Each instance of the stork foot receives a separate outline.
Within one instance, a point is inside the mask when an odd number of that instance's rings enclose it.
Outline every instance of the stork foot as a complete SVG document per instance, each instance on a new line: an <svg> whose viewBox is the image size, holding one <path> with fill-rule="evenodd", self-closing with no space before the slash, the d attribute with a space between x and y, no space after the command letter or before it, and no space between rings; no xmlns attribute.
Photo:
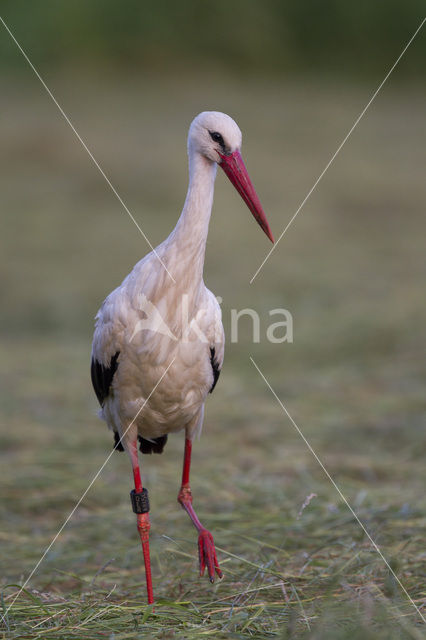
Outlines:
<svg viewBox="0 0 426 640"><path fill-rule="evenodd" d="M222 578L222 572L220 569L216 553L213 537L211 533L208 530L204 529L199 533L198 544L199 556L200 576L204 576L205 568L207 567L210 582L213 583L215 579L215 573L217 573L218 577Z"/></svg>

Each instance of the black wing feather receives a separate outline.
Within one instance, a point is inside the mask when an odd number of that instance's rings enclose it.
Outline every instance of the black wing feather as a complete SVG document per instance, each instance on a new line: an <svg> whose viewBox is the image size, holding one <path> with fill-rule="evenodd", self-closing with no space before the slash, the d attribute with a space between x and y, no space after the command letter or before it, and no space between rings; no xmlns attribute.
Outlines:
<svg viewBox="0 0 426 640"><path fill-rule="evenodd" d="M96 396L102 408L109 393L113 378L117 370L119 352L117 351L111 359L109 366L106 367L94 358L92 358L91 365L91 377Z"/></svg>
<svg viewBox="0 0 426 640"><path fill-rule="evenodd" d="M214 389L219 378L220 372L221 371L218 363L215 356L215 348L211 347L210 350L210 360L213 372L213 383L211 388L209 392L212 393Z"/></svg>

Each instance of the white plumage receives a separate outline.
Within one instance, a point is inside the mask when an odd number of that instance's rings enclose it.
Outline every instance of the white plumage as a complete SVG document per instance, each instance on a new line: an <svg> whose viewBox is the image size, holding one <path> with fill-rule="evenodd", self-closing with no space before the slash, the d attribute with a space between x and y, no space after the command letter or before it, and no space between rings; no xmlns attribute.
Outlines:
<svg viewBox="0 0 426 640"><path fill-rule="evenodd" d="M211 535L204 529L193 511L189 485L189 468L192 438L202 425L205 401L219 374L224 357L224 338L220 307L215 297L204 285L203 274L205 250L212 205L217 164L223 168L268 236L272 239L269 227L240 155L241 133L233 119L220 112L203 112L193 120L188 134L189 186L183 210L175 228L167 239L138 263L120 285L104 301L97 315L92 351L92 377L96 393L101 404L100 416L114 432L118 433L131 459L135 481L136 493L146 492L140 481L136 444L138 436L153 442L169 433L186 429L186 443L184 475L179 500L190 516L200 534L200 564L202 571L206 563L211 581L215 572L221 575ZM147 574L148 600L152 601L151 571L147 564L147 552L149 523L148 514L137 511Z"/></svg>
<svg viewBox="0 0 426 640"><path fill-rule="evenodd" d="M210 349L214 349L217 366L220 370L223 361L224 339L220 308L214 296L201 281L198 291L191 293L172 282L159 293L144 284L143 290L148 299L161 314L161 319L172 335L142 327L138 329L138 324L145 321L143 315L146 302L138 291L146 266L142 261L116 290L110 294L98 312L93 344L92 357L107 367L115 353L119 352L117 369L100 414L110 428L122 435L124 444L139 435L147 439L154 438L185 428L190 438L197 427L201 427L200 420L204 403L214 381ZM188 301L188 323L186 326L184 304ZM153 253L147 257L153 261L159 261ZM149 397L163 374L164 376L153 394ZM200 331L206 337L201 340ZM135 417L144 404L143 410Z"/></svg>

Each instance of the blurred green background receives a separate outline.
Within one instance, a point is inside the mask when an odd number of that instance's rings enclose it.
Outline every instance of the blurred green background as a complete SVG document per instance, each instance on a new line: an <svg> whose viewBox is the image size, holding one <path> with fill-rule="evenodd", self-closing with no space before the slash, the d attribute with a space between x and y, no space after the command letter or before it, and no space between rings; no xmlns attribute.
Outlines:
<svg viewBox="0 0 426 640"><path fill-rule="evenodd" d="M419 608L424 607L425 448L426 186L424 175L426 156L424 64L426 37L422 30L253 284L248 283L269 249L268 242L222 174L218 177L206 259L205 282L223 301L224 326L230 338L230 309L255 308L261 317L261 344L252 344L249 320L240 321L240 342L228 345L220 382L209 401L203 435L194 452L193 489L200 515L214 533L226 579L213 587L197 577L196 534L176 503L184 437L170 437L164 456L142 461L152 505L152 553L158 605L156 615L144 620L144 585L136 529L127 499L132 481L127 457L115 454L5 619L7 637L126 637L307 638L422 638L422 621L250 363L251 354L373 536ZM219 109L235 117L243 132L243 155L277 238L423 18L421 2L163 2L2 2L0 13L153 244L161 242L175 224L187 191L186 134L190 121L202 109ZM111 437L99 419L88 372L94 315L103 299L149 249L7 33L0 24L0 156L2 231L0 240L1 332L1 585L22 584L110 451ZM286 307L294 318L294 344L272 345L265 340L270 308ZM6 609L17 589L10 586L2 590ZM299 510L309 494L317 494L299 517Z"/></svg>
<svg viewBox="0 0 426 640"><path fill-rule="evenodd" d="M417 27L424 13L424 3L420 0L408 0L403 3L394 0L370 2L366 0L355 2L333 0L292 2L276 0L259 1L229 0L175 2L171 0L152 2L131 0L121 3L110 0L75 1L47 0L30 4L22 0L2 0L3 15L15 26L36 59L49 67L73 64L111 67L119 71L162 70L180 66L187 73L189 67L207 65L227 72L249 74L259 70L262 74L341 73L362 76L380 73L401 50L401 45ZM423 72L426 44L422 37L405 63L405 74L419 75ZM6 40L0 43L1 65L15 69L20 66L17 56Z"/></svg>

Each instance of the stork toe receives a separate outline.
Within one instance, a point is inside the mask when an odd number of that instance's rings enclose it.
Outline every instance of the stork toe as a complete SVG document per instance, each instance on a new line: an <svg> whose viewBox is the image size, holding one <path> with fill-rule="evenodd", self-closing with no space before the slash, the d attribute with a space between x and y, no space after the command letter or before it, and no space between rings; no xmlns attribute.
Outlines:
<svg viewBox="0 0 426 640"><path fill-rule="evenodd" d="M222 578L223 574L219 566L217 558L216 551L212 534L207 530L205 529L200 532L198 540L200 576L204 576L205 568L207 567L210 582L213 583L215 579L215 573L217 573L218 577Z"/></svg>

